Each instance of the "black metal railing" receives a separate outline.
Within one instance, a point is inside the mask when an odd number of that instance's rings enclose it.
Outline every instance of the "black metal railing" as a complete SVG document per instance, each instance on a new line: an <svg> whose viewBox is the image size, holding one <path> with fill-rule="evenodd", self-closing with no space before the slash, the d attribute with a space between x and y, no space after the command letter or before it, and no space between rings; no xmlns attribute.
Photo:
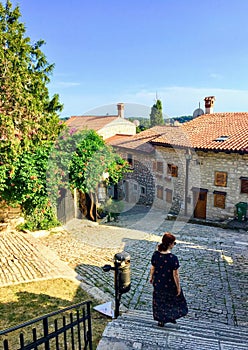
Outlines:
<svg viewBox="0 0 248 350"><path fill-rule="evenodd" d="M70 350L92 350L92 338L91 315L91 301L86 301L40 317L29 321L11 328L0 331L0 338L3 348L0 344L0 349L9 350L14 350L18 349L23 350L38 350L42 349L49 350L59 349Z"/></svg>

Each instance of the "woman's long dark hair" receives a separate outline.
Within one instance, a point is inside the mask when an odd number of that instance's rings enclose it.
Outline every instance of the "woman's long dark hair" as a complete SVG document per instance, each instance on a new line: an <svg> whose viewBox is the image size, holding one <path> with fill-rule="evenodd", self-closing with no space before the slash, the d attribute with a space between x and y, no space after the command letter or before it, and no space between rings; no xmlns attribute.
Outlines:
<svg viewBox="0 0 248 350"><path fill-rule="evenodd" d="M175 242L176 238L174 235L168 232L165 232L162 238L162 244L161 242L158 246L158 251L166 251L171 244Z"/></svg>

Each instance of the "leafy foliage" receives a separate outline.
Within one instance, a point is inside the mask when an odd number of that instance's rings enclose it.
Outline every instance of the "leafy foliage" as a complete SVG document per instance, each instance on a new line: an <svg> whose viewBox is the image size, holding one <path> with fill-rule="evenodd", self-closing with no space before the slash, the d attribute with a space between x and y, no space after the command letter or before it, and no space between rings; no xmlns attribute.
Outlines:
<svg viewBox="0 0 248 350"><path fill-rule="evenodd" d="M53 195L53 201L56 196L52 194L52 190L55 194L59 191L60 187L75 188L79 189L84 193L95 192L98 185L103 179L103 174L109 174L105 180L107 185L108 183L114 184L118 182L125 172L127 172L129 168L128 163L115 153L110 146L106 145L101 137L93 130L85 130L75 133L72 131L65 130L56 143L54 147L50 158L48 183L51 190L50 194ZM55 190L55 185L57 186Z"/></svg>
<svg viewBox="0 0 248 350"><path fill-rule="evenodd" d="M136 133L139 133L145 130L150 128L150 119L143 117L129 117L128 120L132 122L136 120L140 121L139 122L139 126L136 127Z"/></svg>
<svg viewBox="0 0 248 350"><path fill-rule="evenodd" d="M152 106L150 116L150 123L151 127L158 125L163 125L164 123L164 121L162 111L162 102L158 99L154 105Z"/></svg>
<svg viewBox="0 0 248 350"><path fill-rule="evenodd" d="M20 13L19 7L12 9L11 1L7 0L5 4L0 3L0 76L1 80L0 93L0 197L10 203L17 203L21 204L26 215L32 217L37 210L40 214L44 209L47 214L49 203L44 186L44 172L46 168L49 151L51 144L57 137L63 126L57 113L63 109L57 94L50 98L47 85L54 66L49 64L41 50L44 41L41 40L33 44L30 43L30 38L25 36L25 25L19 21Z"/></svg>
<svg viewBox="0 0 248 350"><path fill-rule="evenodd" d="M41 49L45 41L41 40L31 45L30 38L25 36L25 26L18 20L21 14L18 6L12 10L12 3L7 0L5 6L0 2L0 76L1 80L0 93L0 197L9 204L20 204L27 220L27 226L31 229L40 229L52 227L58 224L56 217L56 204L62 187L77 188L84 192L94 192L104 172L108 172L109 176L106 182L116 183L129 166L121 158L114 153L94 131L90 131L74 134L73 130L61 132L64 128L64 123L59 120L58 112L63 110L57 94L50 98L47 85L54 66L49 64Z"/></svg>

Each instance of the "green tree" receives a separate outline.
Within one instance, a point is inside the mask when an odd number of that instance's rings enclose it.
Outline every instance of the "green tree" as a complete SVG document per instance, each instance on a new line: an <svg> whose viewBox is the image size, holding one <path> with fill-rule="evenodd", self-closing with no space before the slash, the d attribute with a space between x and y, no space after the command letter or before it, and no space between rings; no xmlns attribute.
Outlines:
<svg viewBox="0 0 248 350"><path fill-rule="evenodd" d="M52 152L48 171L49 175L47 180L50 188L49 193L51 197L51 202L55 203L56 199L56 195L62 187L66 187L72 189L76 188L84 194L88 194L90 198L90 210L88 215L92 220L96 219L93 213L93 208L96 208L97 204L98 184L104 181L106 186L112 184L117 184L123 176L125 172L129 172L129 166L127 162L123 160L120 156L113 151L112 147L106 145L103 139L93 130L86 130L76 133L71 130L63 133L56 143Z"/></svg>
<svg viewBox="0 0 248 350"><path fill-rule="evenodd" d="M60 123L58 113L63 109L57 94L50 98L47 85L54 66L48 63L46 57L40 49L45 42L41 40L31 45L31 39L25 35L25 25L19 21L21 15L19 6L13 8L11 2L7 0L4 4L0 2L0 76L1 80L0 91L0 197L10 203L17 203L23 206L30 202L28 211L31 215L31 203L35 212L39 196L33 194L34 176L42 178L46 172L49 150L62 128L63 123ZM46 191L39 193L41 199L39 204L48 202ZM35 169L39 169L40 173L36 174Z"/></svg>
<svg viewBox="0 0 248 350"><path fill-rule="evenodd" d="M103 173L107 172L109 176L106 180L106 184L118 182L128 165L108 147L100 137L92 131L75 134L71 131L60 132L64 129L64 123L60 122L58 113L63 109L57 94L50 98L47 85L54 66L49 64L41 49L44 41L40 40L32 45L29 37L25 37L25 26L19 21L20 15L20 10L18 6L13 9L11 2L7 0L5 4L0 3L0 75L1 79L0 94L0 199L4 199L9 204L20 204L27 220L29 229L39 229L52 227L57 224L56 215L56 205L60 189L64 187L77 188L85 193L89 192L94 203L97 186Z"/></svg>
<svg viewBox="0 0 248 350"><path fill-rule="evenodd" d="M164 121L162 111L162 104L161 100L157 99L155 104L152 106L150 116L150 123L151 127L158 125L163 125L164 123Z"/></svg>

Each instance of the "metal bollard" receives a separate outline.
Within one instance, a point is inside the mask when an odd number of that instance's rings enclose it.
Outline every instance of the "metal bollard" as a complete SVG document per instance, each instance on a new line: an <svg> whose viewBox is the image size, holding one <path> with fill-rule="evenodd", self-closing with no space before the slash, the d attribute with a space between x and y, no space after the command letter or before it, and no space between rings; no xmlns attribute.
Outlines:
<svg viewBox="0 0 248 350"><path fill-rule="evenodd" d="M130 290L131 286L131 278L130 259L130 255L127 253L123 251L123 252L115 254L114 259L114 268L110 265L106 265L102 268L104 272L107 272L111 270L114 270L114 274L115 296L115 311L114 315L116 319L119 315L119 309L120 305L121 295L128 292Z"/></svg>

